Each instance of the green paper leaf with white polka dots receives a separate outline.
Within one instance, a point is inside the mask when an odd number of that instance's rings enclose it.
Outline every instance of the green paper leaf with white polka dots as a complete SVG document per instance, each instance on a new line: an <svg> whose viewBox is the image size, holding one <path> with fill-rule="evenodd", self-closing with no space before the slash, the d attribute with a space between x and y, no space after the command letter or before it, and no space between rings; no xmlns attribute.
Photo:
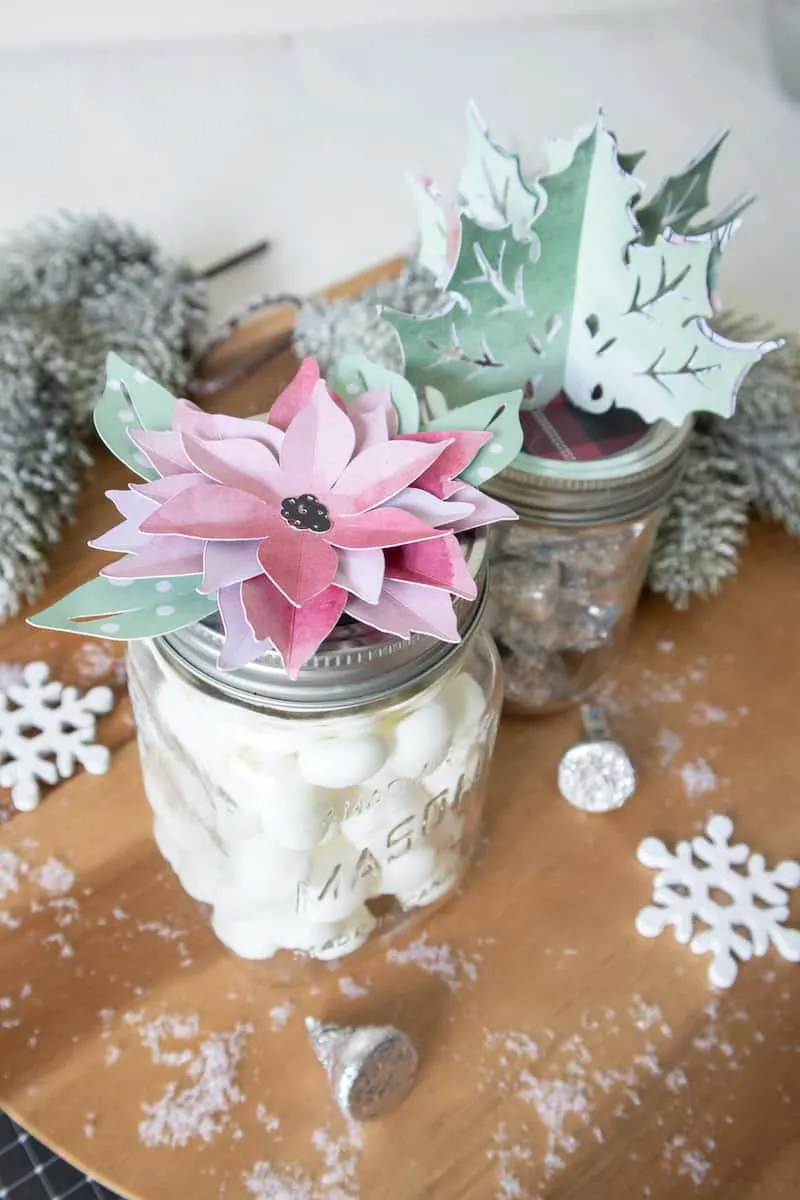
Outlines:
<svg viewBox="0 0 800 1200"><path fill-rule="evenodd" d="M419 429L419 402L414 388L403 376L371 361L364 355L351 353L343 356L328 379L329 385L345 402L368 391L389 386L393 405L398 415L399 432L403 434L416 433Z"/></svg>
<svg viewBox="0 0 800 1200"><path fill-rule="evenodd" d="M131 640L162 635L195 623L217 610L217 604L213 597L201 595L195 590L201 579L200 575L156 579L119 581L100 576L82 585L47 609L27 620L34 627L118 640Z"/></svg>
<svg viewBox="0 0 800 1200"><path fill-rule="evenodd" d="M100 437L110 451L141 478L150 479L158 478L158 473L129 437L129 429L160 431L171 429L176 398L160 385L115 354L109 353L106 366L107 372L106 386L94 413L95 426Z"/></svg>
<svg viewBox="0 0 800 1200"><path fill-rule="evenodd" d="M466 482L478 487L504 469L515 459L522 449L523 433L520 421L520 408L524 393L519 390L481 399L450 410L434 420L422 423L421 430L486 430L492 433L492 440L485 445L460 477Z"/></svg>

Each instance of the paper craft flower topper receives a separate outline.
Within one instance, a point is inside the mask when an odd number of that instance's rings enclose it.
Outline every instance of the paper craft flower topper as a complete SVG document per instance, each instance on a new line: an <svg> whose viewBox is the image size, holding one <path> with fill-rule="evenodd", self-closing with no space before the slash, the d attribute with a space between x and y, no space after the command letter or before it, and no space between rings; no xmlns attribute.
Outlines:
<svg viewBox="0 0 800 1200"><path fill-rule="evenodd" d="M414 182L421 227L421 262L436 272L447 294L442 307L431 315L383 314L398 332L404 350L406 375L417 386L434 386L446 394L450 404L466 403L494 391L527 387L532 406L544 406L562 392L583 409L600 413L615 405L635 411L648 422L663 418L679 425L694 410L731 416L740 382L746 372L776 341L736 342L721 336L709 325L716 271L721 251L737 227L739 214L749 201L738 202L706 222L697 220L708 204L708 178L724 136L678 174L665 180L647 205L641 202L643 186L632 174L643 155L621 153L601 117L570 139L547 143L548 171L530 182L525 181L518 156L493 143L473 105L468 110L470 148L458 205L446 202L426 178Z"/></svg>
<svg viewBox="0 0 800 1200"><path fill-rule="evenodd" d="M226 635L219 665L235 669L275 646L293 678L345 614L376 629L406 638L414 631L458 642L453 595L473 599L477 592L456 534L514 515L510 509L480 492L475 485L509 464L520 448L519 407L521 395L496 396L421 425L418 398L406 380L353 355L341 362L336 383L346 401L330 390L313 359L307 359L264 418L246 419L205 413L188 400L176 398L111 354L106 389L95 415L98 432L112 451L145 481L108 494L124 520L91 544L124 555L101 570L100 575L31 620L37 626L125 640L159 635L181 628L219 610Z"/></svg>

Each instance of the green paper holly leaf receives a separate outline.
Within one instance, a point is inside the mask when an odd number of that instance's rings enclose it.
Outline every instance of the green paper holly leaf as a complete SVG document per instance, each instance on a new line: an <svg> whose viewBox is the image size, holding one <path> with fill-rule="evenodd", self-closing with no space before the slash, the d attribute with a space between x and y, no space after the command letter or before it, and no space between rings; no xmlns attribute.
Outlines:
<svg viewBox="0 0 800 1200"><path fill-rule="evenodd" d="M639 191L638 181L621 169L614 139L600 120L568 150L558 142L550 159L562 168L538 180L548 200L531 227L531 240L520 241L511 228L489 229L463 215L460 253L449 282L446 307L428 316L415 317L393 312L383 314L397 331L405 352L406 374L417 389L430 386L442 392L451 408L488 396L533 386L535 405L545 405L563 390L580 406L599 413L614 405L634 410L649 422L663 417L679 425L690 412L701 410L730 415L740 377L773 343L734 343L716 337L706 322L711 313L707 280L714 239L658 236L652 246L637 245L638 227L630 211Z"/></svg>
<svg viewBox="0 0 800 1200"><path fill-rule="evenodd" d="M52 606L27 620L34 627L118 640L131 640L163 635L198 621L217 610L216 598L198 594L196 590L202 576L189 576L127 581L111 580L101 575L77 588Z"/></svg>
<svg viewBox="0 0 800 1200"><path fill-rule="evenodd" d="M486 430L492 433L492 440L483 447L460 477L466 482L478 487L509 465L518 455L522 449L523 433L520 421L520 408L523 396L521 390L506 394L488 397L452 410L433 420L422 423L421 430Z"/></svg>
<svg viewBox="0 0 800 1200"><path fill-rule="evenodd" d="M400 433L414 433L418 431L420 419L419 401L412 385L401 375L372 362L362 354L349 353L342 356L328 380L331 389L344 400L358 396L368 391L388 386L394 407L397 413Z"/></svg>
<svg viewBox="0 0 800 1200"><path fill-rule="evenodd" d="M665 230L694 235L709 233L733 222L751 202L753 198L743 198L730 205L720 213L698 226L691 228L691 222L710 205L709 180L718 154L729 133L725 131L714 140L709 147L694 157L680 173L666 177L649 203L636 207L636 217L641 228L641 241L646 245L652 245Z"/></svg>
<svg viewBox="0 0 800 1200"><path fill-rule="evenodd" d="M101 440L114 455L140 477L150 480L158 478L158 473L131 439L128 430L135 429L160 431L171 429L175 402L175 397L160 385L113 353L109 353L106 365L106 386L94 413L94 423Z"/></svg>

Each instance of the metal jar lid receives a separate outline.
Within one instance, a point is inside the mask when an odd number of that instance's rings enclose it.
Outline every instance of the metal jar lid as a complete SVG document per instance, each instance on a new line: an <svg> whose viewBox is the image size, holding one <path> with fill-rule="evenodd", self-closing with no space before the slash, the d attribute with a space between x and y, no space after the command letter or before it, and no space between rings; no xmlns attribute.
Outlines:
<svg viewBox="0 0 800 1200"><path fill-rule="evenodd" d="M510 504L521 517L548 524L570 525L599 524L638 517L658 507L673 490L682 472L693 421L689 417L679 428L665 421L655 422L634 445L617 454L585 461L553 459L522 453L514 460L513 465L482 486L492 495Z"/></svg>
<svg viewBox="0 0 800 1200"><path fill-rule="evenodd" d="M354 621L339 625L293 681L285 673L278 651L270 651L243 667L232 670L219 669L217 661L224 637L218 614L152 641L156 650L187 681L210 694L248 708L311 715L373 703L426 681L461 652L476 629L486 601L486 535L484 531L461 539L469 568L479 587L475 601L454 600L461 642L452 644L427 635L412 634L408 640L378 631Z"/></svg>

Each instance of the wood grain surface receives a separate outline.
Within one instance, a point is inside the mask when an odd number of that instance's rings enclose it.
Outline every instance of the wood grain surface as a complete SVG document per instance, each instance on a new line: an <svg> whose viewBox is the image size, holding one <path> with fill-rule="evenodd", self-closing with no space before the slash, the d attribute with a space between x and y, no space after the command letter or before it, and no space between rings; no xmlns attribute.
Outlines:
<svg viewBox="0 0 800 1200"><path fill-rule="evenodd" d="M590 817L571 809L554 788L558 757L580 735L575 712L537 721L503 720L493 769L482 850L461 894L425 923L389 941L376 940L337 968L321 966L293 987L276 987L268 964L244 964L219 945L154 848L116 647L33 630L18 620L0 629L0 662L46 660L65 681L116 683L120 703L99 729L115 756L107 777L77 776L52 790L36 812L5 819L0 836L0 1106L67 1157L127 1196L148 1200L457 1200L629 1200L720 1196L727 1200L794 1200L800 1193L798 1130L800 971L773 953L745 965L730 992L712 992L705 961L666 935L648 943L633 930L636 912L650 897L651 876L634 857L639 839L654 833L671 843L695 833L712 810L731 814L740 837L772 859L800 854L798 710L800 651L793 623L800 599L800 558L796 546L774 529L758 528L745 554L741 575L717 601L678 615L653 597L643 601L624 664L605 694L614 727L638 763L640 790L621 812ZM422 1053L420 1083L400 1111L366 1128L348 1128L333 1106L301 1024L307 1014L345 1022L393 1022L411 1031ZM125 471L99 451L75 526L55 550L46 604L98 570L99 555L83 547L112 520L104 488L125 485ZM294 370L286 354L223 399L228 411L261 411ZM284 326L279 315L225 350L227 358ZM52 858L75 873L62 884Z"/></svg>

